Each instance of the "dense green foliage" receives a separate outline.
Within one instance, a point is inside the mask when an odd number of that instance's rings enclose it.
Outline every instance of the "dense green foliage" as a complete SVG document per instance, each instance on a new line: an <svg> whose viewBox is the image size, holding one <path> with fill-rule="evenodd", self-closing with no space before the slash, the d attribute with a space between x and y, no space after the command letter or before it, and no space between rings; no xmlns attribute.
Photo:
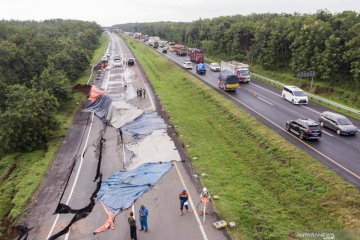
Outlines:
<svg viewBox="0 0 360 240"><path fill-rule="evenodd" d="M294 74L298 71L316 71L318 79L331 84L340 82L343 86L360 88L360 16L357 12L347 11L336 14L332 14L326 11L319 11L315 14L307 15L293 14L255 14L247 16L236 15L209 19L201 19L193 22L185 23L160 22L154 23L136 23L117 25L123 29L129 31L141 32L150 35L156 35L168 40L184 43L190 46L194 46L204 49L208 55L219 57L226 60L239 60L258 64L266 69L275 70L289 70Z"/></svg>
<svg viewBox="0 0 360 240"><path fill-rule="evenodd" d="M232 103L204 83L152 49L130 38L125 38L152 84L163 107L170 116L170 120L195 167L197 172L206 174L201 180L211 193L219 195L220 199L212 201L221 219L236 222L237 226L229 229L232 239L289 239L288 234L293 231L329 231L336 234L336 239L359 239L360 213L359 202L360 192L306 153L294 146ZM354 228L354 235L349 234Z"/></svg>
<svg viewBox="0 0 360 240"><path fill-rule="evenodd" d="M40 22L0 21L0 143L1 141L0 152L11 152L19 150L29 150L37 148L46 142L59 125L54 115L59 107L64 104L70 99L72 90L71 85L88 66L94 51L98 46L102 29L95 23L70 20L61 20L57 19Z"/></svg>

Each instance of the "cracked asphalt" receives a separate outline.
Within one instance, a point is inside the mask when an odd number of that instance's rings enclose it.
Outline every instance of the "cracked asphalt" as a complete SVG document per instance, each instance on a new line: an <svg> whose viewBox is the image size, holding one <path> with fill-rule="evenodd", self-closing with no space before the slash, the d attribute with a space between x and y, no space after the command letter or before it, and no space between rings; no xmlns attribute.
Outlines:
<svg viewBox="0 0 360 240"><path fill-rule="evenodd" d="M52 239L130 239L129 227L127 221L131 208L119 214L115 220L115 230L109 230L93 236L93 231L104 223L107 217L99 202L92 199L98 190L101 180L105 180L119 170L123 170L129 165L131 158L131 152L127 151L120 139L119 132L114 128L105 124L93 114L85 113L79 111L49 172L40 191L30 206L24 218L24 225L30 229L27 239L47 239L53 235ZM225 231L215 229L212 225L219 217L211 210L204 223L200 222L195 210L190 209L188 214L180 217L178 194L186 186L195 205L199 202L199 195L202 187L198 178L194 177L196 173L177 138L173 127L168 127L168 133L173 139L183 161L178 163L160 179L156 186L146 193L135 202L134 207L137 217L137 211L140 205L144 204L149 210L149 229L148 233L138 232L138 239L155 239L159 240L178 239L230 239ZM120 68L114 68L102 72L99 76L99 80L95 80L95 85L108 91L113 100L123 100L142 109L146 112L157 110L166 121L168 116L162 109L156 96L140 67L136 61L135 66ZM111 57L117 54L121 54L126 58L133 57L132 53L123 41L116 34L110 34L109 50ZM136 88L144 88L148 91L145 99L136 99ZM124 133L124 143L134 142L133 138ZM124 91L124 80L127 84L127 90ZM69 231L64 231L68 225ZM54 214L57 210L62 213ZM58 208L60 202L62 209Z"/></svg>

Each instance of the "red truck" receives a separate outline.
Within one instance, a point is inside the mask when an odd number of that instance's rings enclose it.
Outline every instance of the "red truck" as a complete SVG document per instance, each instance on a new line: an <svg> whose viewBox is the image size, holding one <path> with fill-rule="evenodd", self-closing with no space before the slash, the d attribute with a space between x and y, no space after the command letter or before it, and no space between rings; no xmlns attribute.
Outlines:
<svg viewBox="0 0 360 240"><path fill-rule="evenodd" d="M204 51L196 48L191 48L188 50L188 54L189 56L191 61L197 63L203 63L204 61Z"/></svg>
<svg viewBox="0 0 360 240"><path fill-rule="evenodd" d="M186 50L186 49L185 45L179 44L175 44L175 51L176 55L185 56L187 55Z"/></svg>

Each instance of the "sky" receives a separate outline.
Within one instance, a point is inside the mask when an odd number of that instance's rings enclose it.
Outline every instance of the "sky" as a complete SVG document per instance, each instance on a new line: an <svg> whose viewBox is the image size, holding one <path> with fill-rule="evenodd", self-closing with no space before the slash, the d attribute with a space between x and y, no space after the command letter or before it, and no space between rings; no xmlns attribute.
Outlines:
<svg viewBox="0 0 360 240"><path fill-rule="evenodd" d="M202 18L209 18L239 14L246 15L253 13L314 13L318 10L325 9L333 13L341 12L345 10L352 10L360 13L360 0L246 0L176 0L106 0L104 1L98 0L2 0L0 11L0 19L13 20L31 20L40 21L54 18L83 20L96 22L102 26L111 26L117 24L135 22L176 21L184 21L188 22Z"/></svg>

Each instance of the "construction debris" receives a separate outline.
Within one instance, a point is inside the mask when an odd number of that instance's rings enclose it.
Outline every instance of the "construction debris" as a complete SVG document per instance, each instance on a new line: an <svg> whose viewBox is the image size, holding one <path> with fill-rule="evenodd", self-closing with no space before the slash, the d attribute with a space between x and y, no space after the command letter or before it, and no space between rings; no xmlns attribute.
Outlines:
<svg viewBox="0 0 360 240"><path fill-rule="evenodd" d="M217 229L225 228L227 226L227 222L223 220L219 220L221 221L215 222L214 221L213 226Z"/></svg>

